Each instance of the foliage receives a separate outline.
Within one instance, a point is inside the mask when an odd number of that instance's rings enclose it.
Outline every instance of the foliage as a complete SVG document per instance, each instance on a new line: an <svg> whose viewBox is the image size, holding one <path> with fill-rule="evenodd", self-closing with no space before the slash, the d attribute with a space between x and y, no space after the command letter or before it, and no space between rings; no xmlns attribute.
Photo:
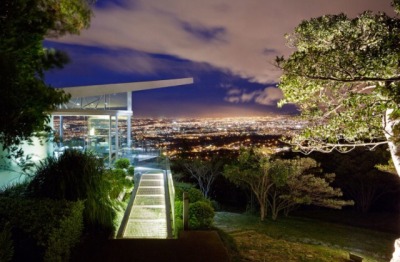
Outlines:
<svg viewBox="0 0 400 262"><path fill-rule="evenodd" d="M268 193L272 185L273 185L269 174L270 164L269 157L261 152L261 151L254 148L246 149L242 148L236 163L225 166L223 175L231 182L239 186L246 186L253 192L257 199L260 206L260 218L262 222L267 214L267 209L266 209L268 197Z"/></svg>
<svg viewBox="0 0 400 262"><path fill-rule="evenodd" d="M84 0L66 0L56 1L34 0L2 0L0 4L0 81L2 85L0 92L0 109L2 113L0 117L0 142L3 150L8 151L10 157L18 158L23 153L17 148L12 148L12 144L17 146L23 141L28 140L33 135L42 135L41 131L48 132L52 129L48 126L50 120L49 115L58 105L69 100L69 95L55 89L45 83L44 78L44 72L49 69L60 68L69 60L66 54L60 51L43 49L42 42L46 36L59 36L68 33L78 34L80 30L89 26L91 13L89 2Z"/></svg>
<svg viewBox="0 0 400 262"><path fill-rule="evenodd" d="M302 22L295 30L294 34L288 35L288 44L298 49L287 60L282 57L276 59L277 65L284 70L279 86L282 90L285 97L279 104L294 103L299 105L302 116L309 120L309 124L302 134L295 136L291 142L297 150L307 153L313 151L330 152L335 149L341 152L349 152L357 146L367 146L372 149L381 144L388 144L396 171L400 176L400 153L398 144L400 143L400 81L399 68L400 40L400 19L390 17L383 13L374 14L368 11L353 19L347 18L344 14L336 15L328 15ZM395 11L399 12L399 1L395 0L393 4Z"/></svg>
<svg viewBox="0 0 400 262"><path fill-rule="evenodd" d="M72 208L70 215L65 217L60 221L60 225L51 233L49 237L47 250L44 256L44 261L50 261L48 262L59 261L65 261L70 255L70 248L77 244L80 238L83 227L83 223L81 222L83 217L82 213L84 206L82 202L76 202L76 208Z"/></svg>
<svg viewBox="0 0 400 262"><path fill-rule="evenodd" d="M183 201L177 200L175 200L175 205L174 203L175 211L175 216L179 218L182 218L183 210Z"/></svg>
<svg viewBox="0 0 400 262"><path fill-rule="evenodd" d="M184 183L175 183L175 199L181 201L183 201L183 192L187 192L188 194L189 202L192 203L199 201L205 200L204 196L200 190L196 189L193 185Z"/></svg>
<svg viewBox="0 0 400 262"><path fill-rule="evenodd" d="M20 183L10 184L0 189L0 196L16 198L23 197L26 195L27 187L30 181L26 180Z"/></svg>
<svg viewBox="0 0 400 262"><path fill-rule="evenodd" d="M8 222L12 230L14 245L15 255L14 259L18 261L23 260L35 260L35 258L46 261L67 261L72 248L79 242L83 226L82 219L82 214L84 206L83 201L71 202L63 200L54 201L56 200L42 199L38 200L32 199L11 198L1 197L0 202L0 227L4 227Z"/></svg>
<svg viewBox="0 0 400 262"><path fill-rule="evenodd" d="M256 197L258 201L260 209L260 218L263 222L269 208L272 212L272 216L275 221L280 211L289 212L298 205L305 204L310 204L333 208L341 208L342 206L352 204L352 202L340 200L336 197L342 196L342 191L338 188L331 188L330 183L334 180L335 174L315 175L320 172L319 167L316 161L310 158L301 158L290 160L273 159L268 155L264 154L264 151L257 148L241 149L237 163L225 166L224 176L236 185L249 187Z"/></svg>
<svg viewBox="0 0 400 262"><path fill-rule="evenodd" d="M385 164L376 164L374 167L380 171L389 173L393 174L397 174L392 160L390 160Z"/></svg>
<svg viewBox="0 0 400 262"><path fill-rule="evenodd" d="M115 230L116 225L114 223L116 216L116 212L113 204L110 200L107 195L99 194L95 192L90 192L88 197L85 202L84 217L85 226L85 230L96 233L101 233L107 239Z"/></svg>
<svg viewBox="0 0 400 262"><path fill-rule="evenodd" d="M273 161L270 171L273 186L269 193L270 197L268 201L272 214L272 219L275 221L280 211L285 211L286 214L297 206L302 204L319 206L331 208L340 209L346 205L354 205L353 201L345 201L338 198L342 196L342 192L340 188L334 188L330 185L334 180L336 174L322 174L316 161L310 158L294 158L296 159L285 160L277 159Z"/></svg>
<svg viewBox="0 0 400 262"><path fill-rule="evenodd" d="M206 229L211 227L213 222L214 212L211 201L205 199L201 191L193 187L194 186L189 184L183 183L175 183L175 208L174 212L175 218L175 231L178 232L183 228L183 192L187 192L189 200L189 229Z"/></svg>
<svg viewBox="0 0 400 262"><path fill-rule="evenodd" d="M84 219L86 229L98 229L103 230L106 234L111 233L114 229L114 219L116 215L111 201L108 194L111 190L111 185L107 180L104 174L103 166L102 162L93 155L89 153L85 153L75 150L67 150L57 159L51 157L42 162L39 166L35 175L27 188L28 194L35 197L57 199L62 199L74 201L79 200L85 200Z"/></svg>
<svg viewBox="0 0 400 262"><path fill-rule="evenodd" d="M6 223L0 227L0 261L2 261L7 262L12 260L14 251L11 228L9 223Z"/></svg>
<svg viewBox="0 0 400 262"><path fill-rule="evenodd" d="M118 197L124 190L128 188L132 188L133 184L132 181L131 181L126 178L127 174L126 170L121 169L117 168L116 169L112 169L106 170L104 174L105 178L110 184L111 189L110 190L109 195L111 199L117 199Z"/></svg>
<svg viewBox="0 0 400 262"><path fill-rule="evenodd" d="M29 70L25 68L21 69L22 65L18 65L14 54L4 54L0 51L0 80L3 84L0 90L0 109L2 113L0 116L0 141L2 145L2 150L6 151L15 158L20 158L23 152L17 147L12 147L12 145L20 145L23 141L28 140L33 134L40 135L38 132L43 131L50 132L51 128L47 125L50 121L49 114L51 111L55 110L57 105L68 101L69 96L46 85L43 80L37 78L35 70ZM28 67L29 63L25 61L20 63Z"/></svg>
<svg viewBox="0 0 400 262"><path fill-rule="evenodd" d="M130 165L130 162L128 158L119 158L121 159L117 159L114 164L114 167L118 169L128 169Z"/></svg>
<svg viewBox="0 0 400 262"><path fill-rule="evenodd" d="M388 127L391 120L396 119L399 114L400 90L400 83L398 57L400 53L400 20L381 13L364 12L354 19L350 19L345 14L323 16L304 21L298 26L293 33L286 36L288 45L297 49L286 59L282 57L276 59L277 64L284 72L280 80L279 87L283 92L285 97L279 104L292 103L298 104L302 115L309 123L302 134L293 138L291 142L297 149L307 153L314 150L325 152L330 152L335 149L342 152L347 152L357 146L368 146L372 148L380 144L387 143L383 129ZM399 1L394 1L397 8ZM388 117L385 113L392 112Z"/></svg>
<svg viewBox="0 0 400 262"><path fill-rule="evenodd" d="M100 187L103 170L102 162L95 157L95 156L88 153L83 153L77 150L67 150L58 158L50 157L40 163L36 173L28 187L28 191L34 196L55 199L64 199L73 201L86 199L90 191L99 191Z"/></svg>
<svg viewBox="0 0 400 262"><path fill-rule="evenodd" d="M198 201L189 205L189 227L192 229L206 229L211 227L213 222L214 214L214 210L210 204L209 202L202 201Z"/></svg>
<svg viewBox="0 0 400 262"><path fill-rule="evenodd" d="M127 170L128 175L133 176L134 176L134 166L129 166Z"/></svg>
<svg viewBox="0 0 400 262"><path fill-rule="evenodd" d="M399 14L400 14L400 0L393 0L392 2L392 6L393 6L396 13Z"/></svg>

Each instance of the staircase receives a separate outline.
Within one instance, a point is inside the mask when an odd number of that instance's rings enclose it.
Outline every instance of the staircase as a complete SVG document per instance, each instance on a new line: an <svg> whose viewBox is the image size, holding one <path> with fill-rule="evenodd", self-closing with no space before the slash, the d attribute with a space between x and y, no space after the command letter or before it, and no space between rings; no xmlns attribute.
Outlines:
<svg viewBox="0 0 400 262"><path fill-rule="evenodd" d="M123 221L121 225L122 230L120 230L118 238L140 238L165 239L170 236L169 231L170 226L168 224L170 217L169 210L166 206L166 203L169 203L169 196L167 189L164 172L161 170L156 170L154 171L148 171L140 176L139 184L132 194L133 201L128 207Z"/></svg>

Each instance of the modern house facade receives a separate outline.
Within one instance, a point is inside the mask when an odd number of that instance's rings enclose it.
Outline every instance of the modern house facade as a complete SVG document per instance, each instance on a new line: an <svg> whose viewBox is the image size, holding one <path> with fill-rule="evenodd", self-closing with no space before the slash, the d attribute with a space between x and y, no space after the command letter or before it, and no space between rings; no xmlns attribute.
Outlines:
<svg viewBox="0 0 400 262"><path fill-rule="evenodd" d="M68 116L72 117L76 116L83 117L83 121L88 125L79 133L85 137L80 138L81 144L77 143L76 147L83 148L91 151L104 159L106 163L111 163L131 150L132 142L131 122L133 113L132 106L132 92L146 90L191 84L194 82L192 78L177 79L117 84L99 85L64 88L62 89L71 95L70 101L52 113L53 123L59 123L55 128L58 134L56 147L54 153L64 150L62 141L65 141L64 130L66 127L64 119Z"/></svg>
<svg viewBox="0 0 400 262"><path fill-rule="evenodd" d="M44 144L34 139L33 145L22 145L26 154L31 154L33 160L37 161L45 158L49 156L56 156L64 151L68 147L91 151L98 156L104 159L105 163L110 164L120 157L128 154L132 148L132 135L131 128L133 112L132 107L132 92L192 84L194 78L183 78L166 80L139 82L85 86L63 88L61 89L72 96L69 102L60 106L58 110L52 112L52 124L55 131L55 137ZM11 170L18 168L12 163L7 163L12 167L4 168L8 164L3 164L3 169L0 162L0 175L6 180L13 178ZM72 129L76 135L67 138L65 134L66 129ZM6 182L0 180L0 186ZM78 121L80 123L79 127L75 125ZM68 145L64 141L69 141Z"/></svg>

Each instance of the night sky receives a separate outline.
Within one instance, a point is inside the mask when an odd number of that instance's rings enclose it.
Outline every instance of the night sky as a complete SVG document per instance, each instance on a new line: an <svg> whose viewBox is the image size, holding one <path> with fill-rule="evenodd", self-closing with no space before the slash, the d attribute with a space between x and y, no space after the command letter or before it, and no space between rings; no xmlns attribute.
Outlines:
<svg viewBox="0 0 400 262"><path fill-rule="evenodd" d="M45 47L52 47L68 52L72 62L63 69L49 72L46 76L46 81L54 87L62 87L157 80L190 77L194 77L194 84L163 89L135 92L133 96L135 117L218 117L261 116L273 114L292 114L296 112L296 107L291 104L279 109L275 105L283 94L276 87L280 72L273 65L274 57L283 55L287 56L293 51L285 45L284 33L290 33L302 20L327 14L337 14L342 12L352 17L365 10L383 11L393 16L390 0L206 0L200 1L188 0L97 0L90 28L84 31L78 36L68 36L58 39L49 39L45 41Z"/></svg>

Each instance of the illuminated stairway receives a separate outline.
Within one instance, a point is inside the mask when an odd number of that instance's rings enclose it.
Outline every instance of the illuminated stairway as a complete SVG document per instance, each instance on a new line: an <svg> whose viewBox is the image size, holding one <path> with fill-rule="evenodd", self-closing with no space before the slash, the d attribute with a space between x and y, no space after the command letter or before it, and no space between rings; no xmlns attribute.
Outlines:
<svg viewBox="0 0 400 262"><path fill-rule="evenodd" d="M170 217L167 213L166 204L166 195L165 188L164 173L161 171L151 171L141 175L140 181L132 204L128 218L122 234L122 238L153 238L164 239L168 237L168 231L167 220Z"/></svg>

